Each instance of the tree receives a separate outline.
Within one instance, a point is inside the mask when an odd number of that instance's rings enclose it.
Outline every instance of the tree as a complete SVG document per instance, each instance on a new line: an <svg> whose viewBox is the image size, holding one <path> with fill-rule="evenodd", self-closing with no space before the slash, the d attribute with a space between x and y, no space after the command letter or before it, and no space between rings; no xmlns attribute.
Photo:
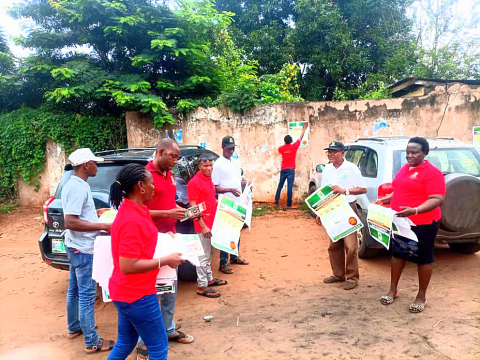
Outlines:
<svg viewBox="0 0 480 360"><path fill-rule="evenodd" d="M470 6L459 0L422 0L415 3L416 13L416 29L419 48L419 56L420 60L414 71L416 75L429 78L458 79L480 79L480 36L478 32L478 26L480 22L480 1L472 1Z"/></svg>

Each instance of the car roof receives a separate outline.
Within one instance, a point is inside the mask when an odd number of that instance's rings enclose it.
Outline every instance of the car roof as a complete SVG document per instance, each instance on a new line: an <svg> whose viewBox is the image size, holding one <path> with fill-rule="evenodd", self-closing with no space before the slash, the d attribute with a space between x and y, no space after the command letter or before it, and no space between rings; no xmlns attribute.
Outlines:
<svg viewBox="0 0 480 360"><path fill-rule="evenodd" d="M142 148L137 148L117 149L99 152L95 152L95 155L102 157L106 160L110 161L121 160L129 160L133 161L137 160L142 161L149 160L153 159L155 152L155 147L146 147ZM180 156L186 156L197 153L208 152L213 152L197 145L179 145L180 151Z"/></svg>
<svg viewBox="0 0 480 360"><path fill-rule="evenodd" d="M375 148L385 148L385 146L389 148L396 149L405 149L411 137L407 136L399 136L395 137L378 137L360 138L352 142L347 144L347 146L361 145L370 147ZM473 147L472 145L464 143L463 142L452 137L424 137L429 143L431 149L436 148L460 148Z"/></svg>

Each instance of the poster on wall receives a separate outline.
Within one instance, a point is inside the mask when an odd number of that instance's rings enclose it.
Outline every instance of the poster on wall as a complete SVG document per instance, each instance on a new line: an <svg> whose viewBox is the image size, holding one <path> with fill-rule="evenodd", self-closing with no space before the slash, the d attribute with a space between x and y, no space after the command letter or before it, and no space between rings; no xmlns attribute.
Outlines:
<svg viewBox="0 0 480 360"><path fill-rule="evenodd" d="M473 140L473 146L480 150L480 125L478 126L474 126L472 130Z"/></svg>
<svg viewBox="0 0 480 360"><path fill-rule="evenodd" d="M305 121L298 121L294 122L289 122L288 125L288 133L292 138L294 143L296 141L300 138L303 130L303 125L307 122ZM310 127L306 128L304 136L300 145L300 147L307 147L309 143L309 135Z"/></svg>

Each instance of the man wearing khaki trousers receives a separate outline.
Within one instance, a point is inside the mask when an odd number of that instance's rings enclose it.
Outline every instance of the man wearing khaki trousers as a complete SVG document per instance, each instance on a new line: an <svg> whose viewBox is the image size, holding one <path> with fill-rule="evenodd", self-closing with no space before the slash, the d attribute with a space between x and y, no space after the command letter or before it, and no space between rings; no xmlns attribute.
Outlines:
<svg viewBox="0 0 480 360"><path fill-rule="evenodd" d="M334 192L344 195L354 211L356 212L356 195L367 193L367 186L362 176L360 171L356 165L344 159L345 146L341 142L333 141L325 148L329 163L324 169L322 173L322 181L321 188L330 183ZM330 241L328 251L333 275L323 279L325 283L345 282L344 289L350 290L356 287L359 280L358 257L358 245L356 233L353 233L336 242ZM317 222L320 226L320 218L317 216Z"/></svg>

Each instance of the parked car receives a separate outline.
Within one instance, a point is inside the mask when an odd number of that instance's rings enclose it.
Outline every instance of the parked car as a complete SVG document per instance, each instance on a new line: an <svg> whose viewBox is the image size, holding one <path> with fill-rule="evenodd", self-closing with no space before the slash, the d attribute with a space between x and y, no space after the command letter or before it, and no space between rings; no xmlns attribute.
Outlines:
<svg viewBox="0 0 480 360"><path fill-rule="evenodd" d="M445 176L447 191L446 201L442 206L442 216L436 242L448 244L451 250L468 254L472 254L480 250L480 188L480 154L474 147L452 138L438 137L426 137L430 146L430 152L427 158L433 165L440 169ZM367 193L357 197L358 214L365 224L369 204L374 200L391 192L391 182L402 166L406 164L405 151L409 137L377 137L373 138L361 138L354 142L346 145L345 158L358 166L367 184ZM359 250L359 257L366 258L375 256L383 247L369 235L368 229L364 227L358 232ZM309 193L314 192L320 185L318 180L321 176L321 167L317 166L317 172L309 183Z"/></svg>
<svg viewBox="0 0 480 360"><path fill-rule="evenodd" d="M64 174L56 190L55 195L49 198L43 206L45 229L39 240L40 252L43 260L52 267L64 270L69 270L69 262L67 258L63 242L63 235L65 228L61 197L62 189L73 173L73 167L69 163L65 168ZM117 173L125 164L134 163L145 165L154 158L155 148L150 147L146 148L114 150L95 153L106 160L102 163L98 163L98 171L96 176L87 179L92 191L92 196L97 209L110 207L109 202L109 194L110 186L115 180ZM180 156L177 164L172 171L175 178L177 187L176 200L178 205L186 208L189 204L186 188L188 182L195 174L200 154L207 152L218 158L218 154L198 146L187 146L180 146ZM179 277L185 280L196 280L195 267L186 261L179 268ZM182 222L177 222L177 233L195 233L192 220Z"/></svg>

